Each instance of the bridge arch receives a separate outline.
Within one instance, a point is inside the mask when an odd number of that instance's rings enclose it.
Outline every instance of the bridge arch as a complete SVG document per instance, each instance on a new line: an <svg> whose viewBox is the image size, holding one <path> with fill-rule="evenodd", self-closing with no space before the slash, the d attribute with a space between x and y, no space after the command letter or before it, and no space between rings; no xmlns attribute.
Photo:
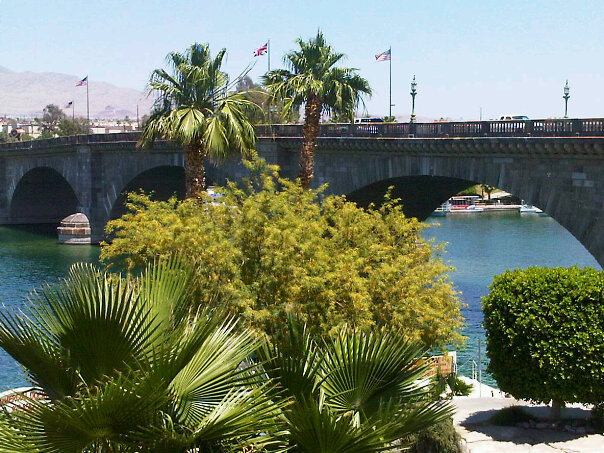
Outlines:
<svg viewBox="0 0 604 453"><path fill-rule="evenodd" d="M111 209L109 215L109 219L114 219L119 217L126 212L125 206L127 199L127 194L141 190L147 193L153 192L153 199L158 200L166 200L175 195L180 199L185 198L185 177L184 168L179 165L160 165L145 170L135 175L131 179L124 183L119 193L116 193L111 205Z"/></svg>
<svg viewBox="0 0 604 453"><path fill-rule="evenodd" d="M342 160L342 165L347 171L336 165L334 170L324 170L318 183L328 182L332 193L344 194L365 205L368 201L379 202L390 184L395 187L395 192L409 208L406 213L424 220L441 203L459 191L474 184L487 184L501 189L543 210L581 242L600 264L604 266L604 203L598 203L599 192L593 189L598 186L603 166L588 158L582 161L576 158L572 160L558 156L554 159L528 153L524 155L499 155L495 146L489 154L465 154L461 148L459 154L429 153L422 155L366 152L343 156L341 152L326 150L317 154L320 167L323 156ZM421 198L421 203L414 202L413 197Z"/></svg>
<svg viewBox="0 0 604 453"><path fill-rule="evenodd" d="M9 216L9 222L15 224L57 224L65 217L78 211L80 202L72 185L58 170L45 166L41 166L25 171L16 184L10 195Z"/></svg>

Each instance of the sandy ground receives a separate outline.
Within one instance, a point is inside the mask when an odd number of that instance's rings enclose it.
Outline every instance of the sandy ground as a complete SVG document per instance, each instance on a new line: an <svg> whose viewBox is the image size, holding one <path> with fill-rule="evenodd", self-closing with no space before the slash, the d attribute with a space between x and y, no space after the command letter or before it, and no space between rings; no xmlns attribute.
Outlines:
<svg viewBox="0 0 604 453"><path fill-rule="evenodd" d="M516 400L512 398L507 398L498 390L485 385L479 386L477 381L473 381L474 387L471 395L467 397L454 397L454 403L457 409L453 420L464 441L464 445L468 453L559 453L563 452L574 453L604 453L604 435L543 429L527 429L516 427L504 427L488 425L487 421L496 411L504 407L515 405L521 405L526 406L528 411L539 417L545 417L549 410L546 406L532 405L526 402ZM564 409L563 418L586 418L589 414L589 408L579 405L573 405Z"/></svg>

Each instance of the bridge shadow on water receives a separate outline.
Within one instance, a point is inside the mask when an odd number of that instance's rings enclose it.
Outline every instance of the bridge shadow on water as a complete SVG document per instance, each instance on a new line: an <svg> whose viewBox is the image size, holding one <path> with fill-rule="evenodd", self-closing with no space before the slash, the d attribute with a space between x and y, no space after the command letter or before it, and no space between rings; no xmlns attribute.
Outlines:
<svg viewBox="0 0 604 453"><path fill-rule="evenodd" d="M389 188L392 187L392 196L401 199L405 215L409 217L415 217L421 220L428 218L434 210L452 196L476 184L475 182L455 178L428 176L410 176L387 179L366 186L347 195L347 199L356 202L358 206L366 207L371 203L380 204Z"/></svg>

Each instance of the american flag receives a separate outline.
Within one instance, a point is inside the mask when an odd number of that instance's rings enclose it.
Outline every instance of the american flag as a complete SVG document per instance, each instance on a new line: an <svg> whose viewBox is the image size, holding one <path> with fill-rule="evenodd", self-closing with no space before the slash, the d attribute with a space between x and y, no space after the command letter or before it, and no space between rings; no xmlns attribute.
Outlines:
<svg viewBox="0 0 604 453"><path fill-rule="evenodd" d="M375 55L376 62L387 61L391 60L391 49L389 49L386 51Z"/></svg>
<svg viewBox="0 0 604 453"><path fill-rule="evenodd" d="M266 43L254 51L254 57L262 56L263 55L267 52L268 48L268 42Z"/></svg>
<svg viewBox="0 0 604 453"><path fill-rule="evenodd" d="M82 86L86 86L88 83L88 76L87 76L81 80L80 81L76 83L76 87Z"/></svg>

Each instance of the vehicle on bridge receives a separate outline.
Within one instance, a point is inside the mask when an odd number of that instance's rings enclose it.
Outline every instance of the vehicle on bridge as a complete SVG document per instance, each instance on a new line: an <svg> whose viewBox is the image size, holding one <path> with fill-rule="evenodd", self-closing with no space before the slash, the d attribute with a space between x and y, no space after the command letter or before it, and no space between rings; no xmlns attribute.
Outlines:
<svg viewBox="0 0 604 453"><path fill-rule="evenodd" d="M369 117L365 118L355 118L354 120L354 124L364 124L379 123L383 123L385 122L383 118L379 117Z"/></svg>
<svg viewBox="0 0 604 453"><path fill-rule="evenodd" d="M501 122L502 121L527 121L531 119L528 116L524 115L504 115L500 117Z"/></svg>

